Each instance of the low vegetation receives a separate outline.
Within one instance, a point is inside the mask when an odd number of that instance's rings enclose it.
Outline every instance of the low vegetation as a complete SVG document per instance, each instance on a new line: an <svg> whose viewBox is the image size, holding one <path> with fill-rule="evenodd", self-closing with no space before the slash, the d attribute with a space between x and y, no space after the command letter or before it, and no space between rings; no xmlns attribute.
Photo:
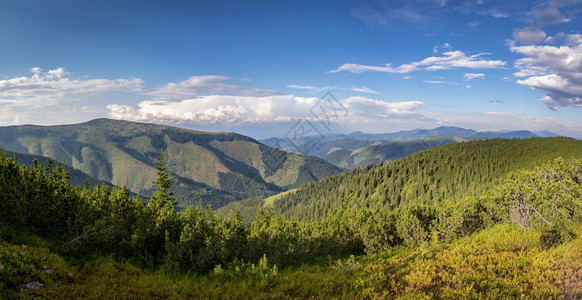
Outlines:
<svg viewBox="0 0 582 300"><path fill-rule="evenodd" d="M174 196L169 189L171 182L162 156L156 165L158 175L154 192L147 203L133 197L123 188L94 187L71 187L61 167L22 166L3 154L0 158L0 297L170 298L194 297L199 298L441 298L577 298L582 296L582 159L554 157L536 167L509 171L494 185L484 180L485 187L468 189L482 193L450 194L450 201L442 201L437 205L420 202L389 208L371 206L352 206L328 212L323 218L311 221L299 221L279 215L269 208L259 208L252 223L245 225L236 210L224 219L208 208L194 207L178 212L174 210ZM475 172L486 171L476 161ZM300 189L286 196L301 193ZM440 153L438 148L429 151Z"/></svg>

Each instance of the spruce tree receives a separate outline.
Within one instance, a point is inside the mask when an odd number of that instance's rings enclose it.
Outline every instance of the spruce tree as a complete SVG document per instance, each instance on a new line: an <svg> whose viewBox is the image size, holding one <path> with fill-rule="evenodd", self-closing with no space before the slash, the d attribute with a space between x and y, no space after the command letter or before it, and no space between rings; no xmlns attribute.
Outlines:
<svg viewBox="0 0 582 300"><path fill-rule="evenodd" d="M174 194L169 191L172 185L172 181L170 177L170 174L167 170L165 158L160 152L156 162L157 177L156 181L152 182L156 187L156 191L151 195L150 200L150 206L151 206L157 209L167 208L171 208L173 209L176 203L175 202Z"/></svg>

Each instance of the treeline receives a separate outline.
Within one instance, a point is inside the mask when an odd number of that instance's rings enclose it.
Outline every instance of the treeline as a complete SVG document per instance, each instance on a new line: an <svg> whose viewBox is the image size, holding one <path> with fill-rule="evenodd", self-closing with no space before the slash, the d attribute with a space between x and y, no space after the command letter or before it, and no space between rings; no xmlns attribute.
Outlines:
<svg viewBox="0 0 582 300"><path fill-rule="evenodd" d="M394 210L399 207L422 205L433 206L470 196L478 196L493 187L507 174L512 171L532 168L560 156L567 158L582 158L582 142L568 138L534 138L530 139L495 139L480 141L463 142L442 146L432 149L415 153L405 158L376 165L370 165L325 178L319 182L307 184L294 193L283 196L274 203L275 213L294 217L300 220L320 220L325 218L327 214L348 209L357 209L361 208Z"/></svg>
<svg viewBox="0 0 582 300"><path fill-rule="evenodd" d="M243 261L257 261L265 256L269 263L284 266L301 263L317 257L379 252L401 244L409 245L453 240L502 222L513 222L527 229L533 228L544 232L544 246L551 246L569 239L577 232L573 228L582 222L582 161L558 159L533 171L514 172L499 186L480 197L466 197L437 206L422 204L412 204L390 210L379 208L352 207L330 213L320 221L302 222L276 215L271 209L259 209L251 225L244 225L237 211L222 219L210 209L194 207L178 212L174 210L175 200L169 190L171 182L162 157L157 162L158 178L155 183L156 189L146 204L138 197L131 197L125 188L89 187L70 187L67 174L59 165L23 167L3 153L0 157L0 223L15 229L41 235L53 239L62 253L75 256L110 255L132 259L154 266L166 265L177 269L204 273L220 265L224 266Z"/></svg>

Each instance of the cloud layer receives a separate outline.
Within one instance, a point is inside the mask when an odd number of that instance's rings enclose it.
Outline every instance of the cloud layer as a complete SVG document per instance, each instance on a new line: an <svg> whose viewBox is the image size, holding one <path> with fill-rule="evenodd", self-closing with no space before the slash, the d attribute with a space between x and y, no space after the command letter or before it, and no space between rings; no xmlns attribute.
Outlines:
<svg viewBox="0 0 582 300"><path fill-rule="evenodd" d="M285 95L255 97L250 96L214 95L206 95L194 98L175 101L167 100L154 100L142 101L135 107L128 105L113 104L107 105L110 117L118 119L153 122L185 124L239 125L263 123L296 121L305 118L314 120L318 118L310 114L310 109L320 103L319 98L313 97L308 98ZM351 114L357 116L352 118L383 118L393 116L399 117L413 114L415 109L424 104L419 101L389 102L363 97L351 97L341 101L341 105L345 107Z"/></svg>

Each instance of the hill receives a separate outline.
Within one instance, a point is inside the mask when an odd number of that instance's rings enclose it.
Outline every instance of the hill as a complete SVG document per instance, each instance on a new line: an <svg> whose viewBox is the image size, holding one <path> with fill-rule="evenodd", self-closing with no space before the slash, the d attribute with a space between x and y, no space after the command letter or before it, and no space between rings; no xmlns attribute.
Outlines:
<svg viewBox="0 0 582 300"><path fill-rule="evenodd" d="M263 145L251 138L233 133L219 132L214 133L197 131L167 126L106 119L99 119L80 124L53 126L35 126L31 125L0 127L0 146L11 151L52 157L99 180L119 186L127 186L130 191L148 197L152 192L152 182L157 174L154 165L159 153L166 157L168 169L174 182L172 190L179 201L179 207L197 203L210 204L216 208L232 202L254 196L268 196L340 172L338 168L321 159L289 153Z"/></svg>
<svg viewBox="0 0 582 300"><path fill-rule="evenodd" d="M213 211L195 207L177 213L170 205L171 199L162 197L166 184L157 184L156 198L146 204L132 197L123 189L70 187L64 179L67 174L60 171L22 166L0 154L0 271L0 298L112 298L227 298L292 299L331 298L409 299L556 298L576 299L582 297L582 237L582 159L557 158L531 169L511 172L480 196L470 196L464 201L447 200L439 205L410 205L393 209L348 208L329 215L323 221L299 222L275 216L272 211L261 209L249 225L244 225L236 213L224 219L217 217ZM574 150L557 139L548 139L566 150ZM553 152L556 148L544 147L537 153Z"/></svg>
<svg viewBox="0 0 582 300"><path fill-rule="evenodd" d="M391 209L418 204L436 205L448 201L454 201L468 195L477 196L498 182L500 178L512 171L531 168L559 156L578 158L582 157L582 142L568 138L533 138L531 139L493 139L457 143L415 153L407 157L391 162L354 169L299 188L294 193L281 196L273 205L275 212L288 216L310 220L324 218L329 212L358 207Z"/></svg>

